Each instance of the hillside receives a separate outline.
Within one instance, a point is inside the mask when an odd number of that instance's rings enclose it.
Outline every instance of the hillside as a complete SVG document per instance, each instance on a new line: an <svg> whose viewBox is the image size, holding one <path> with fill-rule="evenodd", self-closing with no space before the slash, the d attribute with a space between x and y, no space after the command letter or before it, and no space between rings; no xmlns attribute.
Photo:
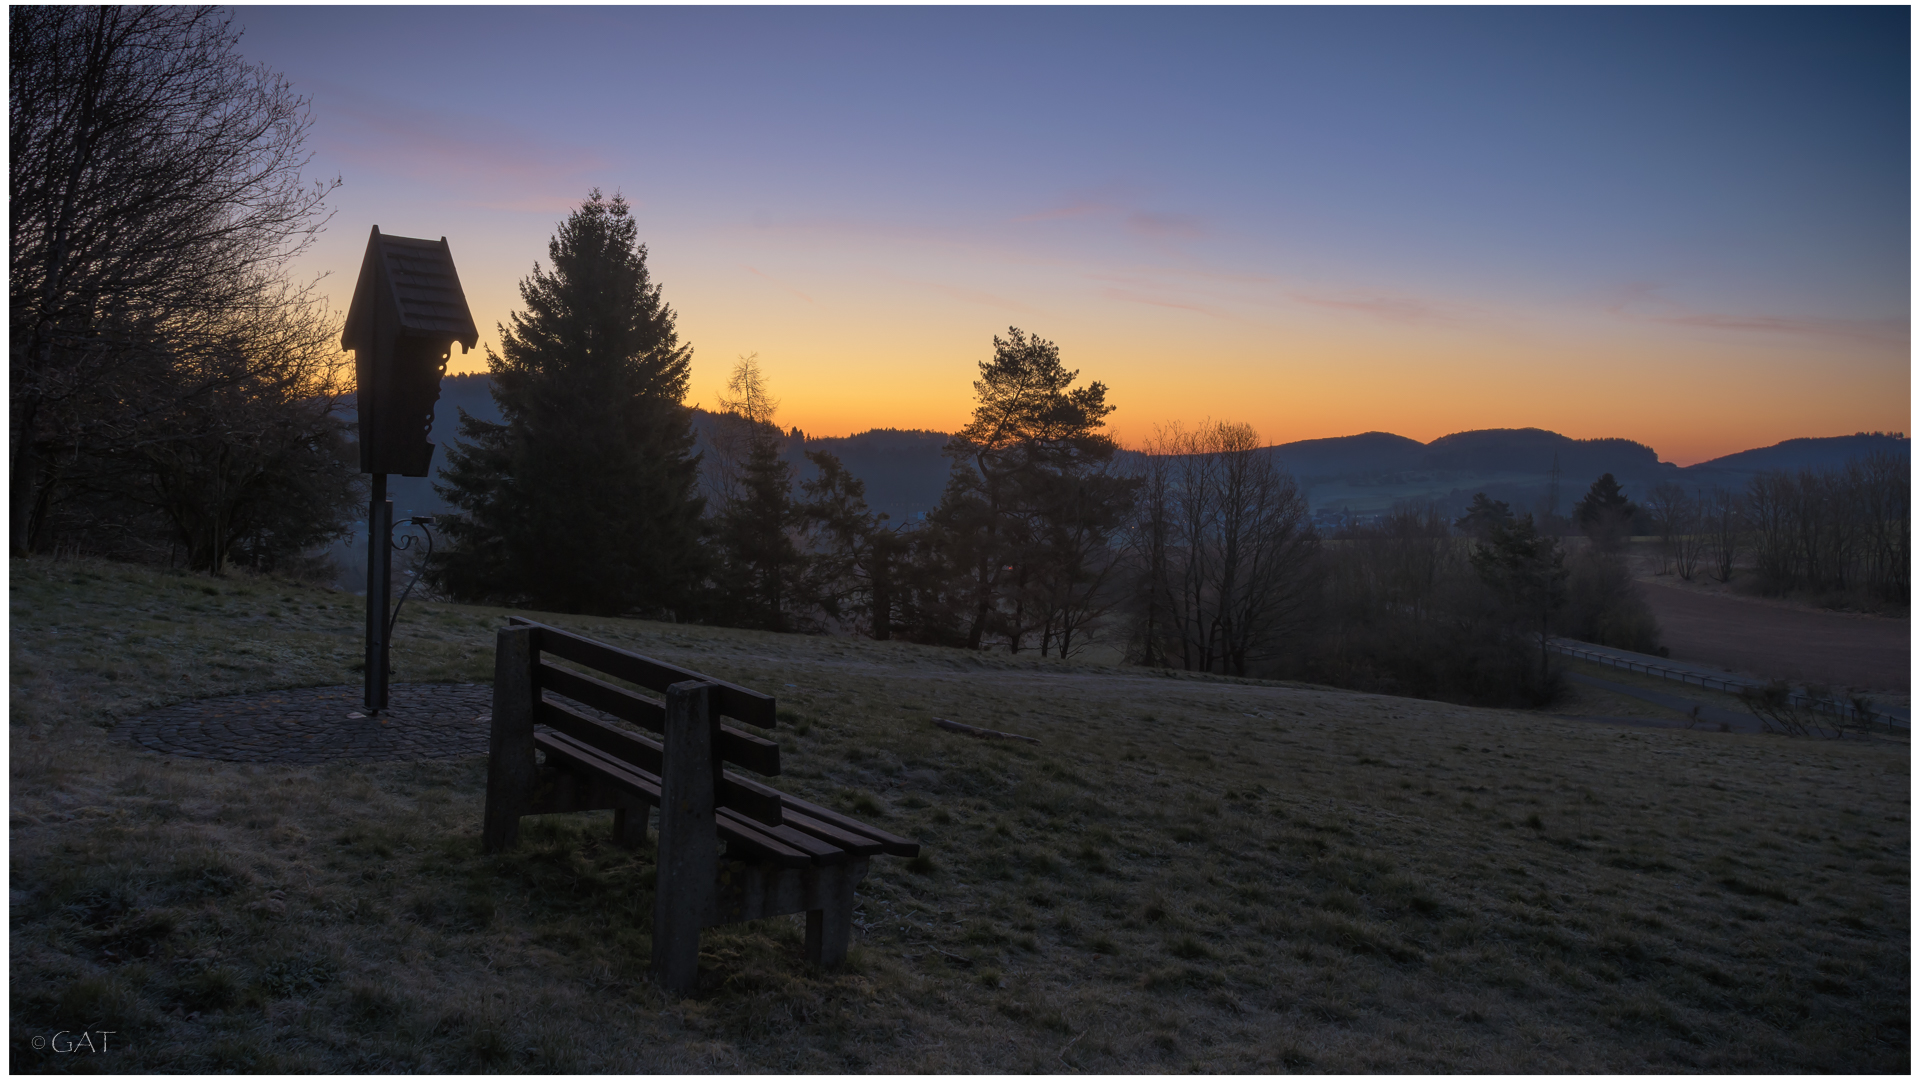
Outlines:
<svg viewBox="0 0 1920 1080"><path fill-rule="evenodd" d="M809 476L813 471L801 451L825 451L836 455L851 472L865 483L867 503L874 511L887 514L894 523L917 518L936 507L952 466L942 449L950 437L944 433L922 430L876 429L846 437L790 439L786 455Z"/></svg>
<svg viewBox="0 0 1920 1080"><path fill-rule="evenodd" d="M1291 474L1309 484L1327 479L1353 475L1371 475L1421 469L1424 463L1425 445L1411 439L1383 432L1370 432L1352 436L1298 441L1274 446L1270 451Z"/></svg>
<svg viewBox="0 0 1920 1080"><path fill-rule="evenodd" d="M1610 472L1634 495L1678 475L1679 467L1659 461L1653 449L1626 439L1578 440L1537 428L1470 430L1443 436L1427 444L1379 433L1278 445L1270 451L1303 481L1312 507L1325 521L1339 511L1363 516L1383 512L1402 500L1438 500L1449 515L1462 512L1475 493L1482 492L1524 511L1565 513L1599 475Z"/></svg>
<svg viewBox="0 0 1920 1080"><path fill-rule="evenodd" d="M1879 433L1859 433L1851 436L1795 439L1702 462L1683 470L1688 483L1719 484L1724 487L1739 487L1757 473L1778 469L1795 470L1802 468L1839 468L1849 460L1877 452L1888 452L1910 459L1910 441L1902 435Z"/></svg>
<svg viewBox="0 0 1920 1080"><path fill-rule="evenodd" d="M120 1032L115 1071L1492 1072L1903 1072L1909 1060L1909 760L1902 749L1609 725L1226 678L1190 678L902 645L555 615L557 622L778 695L785 789L880 820L926 845L926 865L881 858L865 883L851 966L830 974L804 968L796 917L706 932L701 991L669 1000L646 982L651 858L608 846L605 814L543 819L508 856L478 854L483 760L293 767L161 758L115 737L115 721L162 703L240 691L353 682L361 611L351 597L262 579L211 579L102 564L15 560L11 580L11 972L15 1071L58 1067L25 1047L28 1035L84 1025ZM498 610L417 603L401 617L395 662L400 680L486 680ZM932 727L935 716L1036 736L1038 745L972 741Z"/></svg>

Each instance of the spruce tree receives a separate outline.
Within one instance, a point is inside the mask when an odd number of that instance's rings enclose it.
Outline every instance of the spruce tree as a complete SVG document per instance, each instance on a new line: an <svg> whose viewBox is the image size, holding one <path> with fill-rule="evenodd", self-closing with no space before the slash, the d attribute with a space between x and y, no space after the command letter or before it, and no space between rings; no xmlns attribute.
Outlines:
<svg viewBox="0 0 1920 1080"><path fill-rule="evenodd" d="M1511 525L1514 519L1509 504L1504 501L1492 500L1482 491L1475 494L1465 514L1454 522L1455 527L1478 539L1484 539L1495 526Z"/></svg>
<svg viewBox="0 0 1920 1080"><path fill-rule="evenodd" d="M606 199L596 188L549 241L550 270L537 265L519 287L525 308L500 328L501 351L487 354L500 425L461 414L462 445L450 446L439 492L463 512L444 523L451 545L434 576L447 591L460 598L521 603L548 610L598 614L671 613L683 608L703 573L697 460L685 397L692 348L678 341L674 314L647 272L646 253L624 198Z"/></svg>
<svg viewBox="0 0 1920 1080"><path fill-rule="evenodd" d="M808 628L801 607L806 563L790 532L800 522L792 495L793 467L779 456L779 445L770 433L759 429L753 434L737 485L737 495L715 522L717 547L721 564L717 591L722 617L730 625L781 632Z"/></svg>
<svg viewBox="0 0 1920 1080"><path fill-rule="evenodd" d="M850 474L837 456L825 451L805 451L818 474L800 484L807 498L795 506L807 539L806 600L830 618L844 622L878 640L890 639L895 621L895 581L908 541L888 523L888 514L873 512L864 501L865 483Z"/></svg>
<svg viewBox="0 0 1920 1080"><path fill-rule="evenodd" d="M1611 473L1606 473L1594 482L1586 496L1574 507L1574 519L1596 545L1610 549L1618 547L1631 532L1632 524L1640 508L1628 499Z"/></svg>

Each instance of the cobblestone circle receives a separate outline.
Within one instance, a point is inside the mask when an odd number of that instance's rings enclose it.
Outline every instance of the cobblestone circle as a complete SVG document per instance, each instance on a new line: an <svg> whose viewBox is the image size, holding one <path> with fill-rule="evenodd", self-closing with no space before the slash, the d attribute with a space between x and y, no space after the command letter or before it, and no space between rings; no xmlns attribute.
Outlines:
<svg viewBox="0 0 1920 1080"><path fill-rule="evenodd" d="M142 747L167 754L231 762L311 764L339 761L422 760L487 754L492 692L488 685L442 683L391 685L388 710L375 717L365 715L361 685L308 688L196 700L154 710L125 721L120 731Z"/></svg>

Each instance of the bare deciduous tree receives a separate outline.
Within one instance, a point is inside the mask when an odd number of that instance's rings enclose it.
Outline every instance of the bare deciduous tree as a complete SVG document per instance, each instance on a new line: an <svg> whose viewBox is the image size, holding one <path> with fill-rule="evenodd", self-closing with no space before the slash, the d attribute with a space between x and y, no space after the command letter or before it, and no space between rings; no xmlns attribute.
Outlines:
<svg viewBox="0 0 1920 1080"><path fill-rule="evenodd" d="M1743 509L1762 586L1772 590L1810 589L1833 593L1861 590L1883 600L1905 601L1909 593L1910 525L1910 465L1906 459L1881 451L1834 469L1777 470L1759 475L1749 483Z"/></svg>
<svg viewBox="0 0 1920 1080"><path fill-rule="evenodd" d="M349 458L344 425L334 412L342 393L346 358L339 348L340 319L317 305L273 303L237 313L216 347L196 349L173 365L176 378L208 389L183 398L179 405L106 455L82 457L82 461L104 463L98 479L129 502L152 507L170 522L192 568L220 573L238 549L247 562L266 569L343 533L359 492L357 463ZM77 486L89 479L84 472L74 478Z"/></svg>
<svg viewBox="0 0 1920 1080"><path fill-rule="evenodd" d="M818 474L800 485L806 497L798 506L802 546L806 554L804 593L823 614L879 641L891 638L896 610L896 582L909 542L898 527L888 524L888 514L872 512L864 499L865 483L851 475L836 456L824 451L806 451Z"/></svg>
<svg viewBox="0 0 1920 1080"><path fill-rule="evenodd" d="M1047 511L1039 521L1037 554L1043 570L1035 577L1034 607L1041 632L1040 651L1043 656L1055 651L1064 660L1093 641L1093 630L1122 599L1112 585L1122 563L1112 539L1126 518L1134 482L1109 459L1090 463L1077 473L1050 478Z"/></svg>
<svg viewBox="0 0 1920 1080"><path fill-rule="evenodd" d="M1904 598L1910 594L1911 486L1910 460L1881 449L1849 462L1845 469L1849 484L1857 491L1855 506L1861 535L1861 554L1868 580L1883 596Z"/></svg>
<svg viewBox="0 0 1920 1080"><path fill-rule="evenodd" d="M1705 540L1701 533L1701 501L1679 484L1669 482L1657 485L1648 501L1648 509L1659 537L1663 562L1662 573L1670 569L1684 580L1691 581L1696 575Z"/></svg>
<svg viewBox="0 0 1920 1080"><path fill-rule="evenodd" d="M770 384L755 353L738 357L725 387L716 394L716 421L706 441L708 456L702 467L711 511L717 513L734 505L742 496L741 481L756 440L774 437L773 420L780 402L771 396Z"/></svg>
<svg viewBox="0 0 1920 1080"><path fill-rule="evenodd" d="M131 438L182 402L235 385L220 364L199 372L175 362L197 351L218 348L236 313L308 298L282 289L280 273L324 223L323 200L336 183L305 184L307 106L277 74L245 62L235 50L239 34L210 7L20 7L10 11L10 312L12 549L30 550L69 465L79 454Z"/></svg>
<svg viewBox="0 0 1920 1080"><path fill-rule="evenodd" d="M1149 445L1141 512L1132 528L1145 582L1136 592L1144 602L1135 638L1137 654L1145 661L1240 675L1277 658L1290 635L1303 627L1313 607L1315 591L1310 570L1319 543L1309 520L1307 502L1291 476L1279 468L1249 425L1215 422L1190 431L1174 426L1161 429Z"/></svg>
<svg viewBox="0 0 1920 1080"><path fill-rule="evenodd" d="M711 504L714 546L718 567L711 595L720 616L732 625L782 631L810 628L814 624L808 612L806 558L796 541L803 519L793 498L794 467L781 456L780 433L772 422L778 406L755 355L739 358L719 403L727 410L716 442L724 444L718 494Z"/></svg>
<svg viewBox="0 0 1920 1080"><path fill-rule="evenodd" d="M1739 498L1733 494L1715 487L1702 501L1702 522L1706 537L1706 552L1710 559L1710 575L1722 583L1731 581L1734 564L1743 546L1745 523Z"/></svg>

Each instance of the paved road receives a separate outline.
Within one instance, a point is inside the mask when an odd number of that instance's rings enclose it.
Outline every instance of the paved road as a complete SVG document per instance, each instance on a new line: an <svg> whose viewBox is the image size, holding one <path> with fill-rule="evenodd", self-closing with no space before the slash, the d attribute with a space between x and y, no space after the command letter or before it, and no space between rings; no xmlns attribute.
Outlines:
<svg viewBox="0 0 1920 1080"><path fill-rule="evenodd" d="M1576 672L1568 672L1567 677L1575 682L1635 698L1673 711L1672 718L1654 717L1631 718L1558 714L1564 719L1632 726L1676 728L1761 735L1769 730L1757 717L1743 709L1721 708L1653 689L1597 678ZM1852 741L1905 749L1911 746L1905 737L1890 738L1877 734L1848 731L1837 737Z"/></svg>
<svg viewBox="0 0 1920 1080"><path fill-rule="evenodd" d="M1664 708L1674 710L1674 719L1660 721L1656 726L1693 726L1713 730L1725 730L1754 733L1766 730L1755 715L1743 709L1722 708L1661 691L1602 679L1576 672L1567 672L1566 677L1573 682L1631 697Z"/></svg>
<svg viewBox="0 0 1920 1080"><path fill-rule="evenodd" d="M1642 579L1642 586L1673 658L1729 669L1765 679L1779 678L1840 687L1905 691L1911 689L1909 621L1799 609L1735 597L1718 596Z"/></svg>

